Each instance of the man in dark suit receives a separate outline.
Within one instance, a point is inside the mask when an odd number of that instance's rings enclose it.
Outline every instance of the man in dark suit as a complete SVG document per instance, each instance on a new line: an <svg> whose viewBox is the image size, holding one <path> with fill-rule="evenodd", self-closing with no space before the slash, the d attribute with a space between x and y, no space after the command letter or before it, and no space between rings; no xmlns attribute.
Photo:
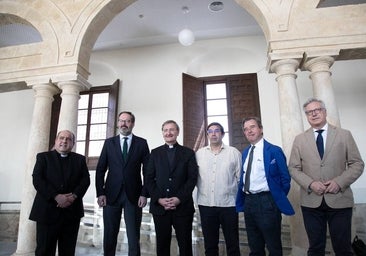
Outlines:
<svg viewBox="0 0 366 256"><path fill-rule="evenodd" d="M281 213L288 215L293 215L294 211L287 197L290 187L291 178L287 167L286 158L281 148L266 141L263 137L263 127L260 119L256 117L248 117L243 120L242 125L244 135L251 145L244 150L242 156L243 167L240 180L236 203L237 211L240 212L244 211L244 215L249 246L251 255L265 256L265 245L269 252L269 255L282 256L281 227L282 217Z"/></svg>
<svg viewBox="0 0 366 256"><path fill-rule="evenodd" d="M75 250L80 221L84 215L84 211L82 199L86 192L90 184L90 178L88 169L86 163L85 157L71 151L75 142L75 135L71 132L66 130L58 132L55 142L54 150L37 154L37 157L33 172L33 184L37 192L34 200L29 219L37 222L36 227L36 238L37 244L35 252L35 256L46 256L55 255L58 242L58 255L71 256L75 255Z"/></svg>
<svg viewBox="0 0 366 256"><path fill-rule="evenodd" d="M170 249L172 233L172 226L174 227L179 249L179 256L192 256L192 227L194 208L192 193L197 181L198 169L194 151L177 143L177 137L179 134L179 127L176 122L172 120L168 120L162 124L162 131L165 144L152 150L148 166L145 180L151 197L150 207L150 211L153 215L156 235L156 248L157 256L170 256Z"/></svg>
<svg viewBox="0 0 366 256"><path fill-rule="evenodd" d="M103 247L105 256L115 255L118 235L120 227L122 209L124 209L124 217L128 241L128 256L136 256L140 255L140 229L142 217L142 208L146 205L148 194L146 188L142 185L141 168L144 175L150 152L146 139L131 134L135 124L135 116L130 112L124 111L119 114L118 121L119 135L106 139L96 169L96 189L98 205L103 208L104 234L104 238Z"/></svg>
<svg viewBox="0 0 366 256"><path fill-rule="evenodd" d="M327 224L329 227L329 231L335 255L340 256L344 256L353 255L351 247L351 236L352 210L354 203L353 194L350 186L362 174L364 167L364 163L360 155L358 148L350 131L329 124L326 119L327 113L324 102L314 98L310 98L303 106L310 128L296 137L293 143L289 164L290 173L294 180L300 185L301 189L300 194L301 206L305 228L309 241L308 255L325 255L327 228ZM317 141L319 146L319 151L317 147Z"/></svg>

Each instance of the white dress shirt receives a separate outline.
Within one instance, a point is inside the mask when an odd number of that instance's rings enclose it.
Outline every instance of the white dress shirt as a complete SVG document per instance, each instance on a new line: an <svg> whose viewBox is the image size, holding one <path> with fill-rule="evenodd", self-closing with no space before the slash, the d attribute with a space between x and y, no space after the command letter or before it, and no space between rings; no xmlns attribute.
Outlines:
<svg viewBox="0 0 366 256"><path fill-rule="evenodd" d="M241 153L236 148L222 144L220 152L216 154L211 150L210 146L203 147L196 152L196 157L199 168L199 171L197 183L197 203L204 206L229 207L235 206L235 202L239 179L240 179L241 161Z"/></svg>
<svg viewBox="0 0 366 256"><path fill-rule="evenodd" d="M320 130L324 130L323 131L321 134L323 138L324 150L325 151L326 142L327 134L328 127L328 123L327 122L325 126L320 129L313 129L315 140L316 142L317 138L317 136L320 134L316 131Z"/></svg>
<svg viewBox="0 0 366 256"><path fill-rule="evenodd" d="M132 140L132 133L127 136L125 136L121 134L119 134L120 138L120 143L122 154L123 152L123 147L124 139L125 137L129 138L127 140L128 149L127 153L129 151Z"/></svg>
<svg viewBox="0 0 366 256"><path fill-rule="evenodd" d="M265 173L264 165L263 148L264 142L263 137L261 140L257 142L258 143L253 146L255 146L253 154L253 159L251 172L250 177L250 185L249 192L253 193L257 193L267 191L269 191L269 189ZM245 161L243 166L244 170L246 170L249 156L249 154L248 154ZM245 183L245 175L243 179ZM243 188L244 190L244 185Z"/></svg>

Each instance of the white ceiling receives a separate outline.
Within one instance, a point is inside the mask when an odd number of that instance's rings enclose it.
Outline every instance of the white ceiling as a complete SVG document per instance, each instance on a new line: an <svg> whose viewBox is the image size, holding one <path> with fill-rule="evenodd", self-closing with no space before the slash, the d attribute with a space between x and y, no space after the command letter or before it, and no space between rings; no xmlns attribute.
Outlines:
<svg viewBox="0 0 366 256"><path fill-rule="evenodd" d="M178 43L178 35L181 30L185 28L191 29L195 36L196 40L200 40L224 37L231 37L249 35L261 35L263 34L256 21L241 7L233 0L221 0L225 9L217 12L210 11L208 7L214 0L138 0L124 10L110 22L98 38L93 50L98 50L116 48L121 48L159 44L174 43ZM185 6L189 8L188 14L181 9Z"/></svg>
<svg viewBox="0 0 366 256"><path fill-rule="evenodd" d="M192 30L197 40L250 35L261 35L263 34L256 22L248 13L233 0L221 0L224 7L222 11L214 12L210 11L208 7L215 0L138 0L129 6L115 17L102 32L98 38L94 46L94 50L104 50L161 44L174 43L178 43L178 34L182 29L187 28ZM38 42L42 41L42 38L38 31L28 23L16 16L1 14L0 10L0 47ZM183 7L188 7L189 11L188 13L182 10Z"/></svg>
<svg viewBox="0 0 366 256"><path fill-rule="evenodd" d="M215 2L215 0L138 0L129 6L115 17L106 27L99 36L94 46L94 50L103 50L123 48L172 43L178 43L178 35L181 30L185 28L191 29L195 35L196 41L201 40L228 37L259 35L263 35L263 33L255 20L240 6L233 0L221 0L224 7L222 11L216 12L210 11L208 7L210 3ZM29 24L20 21L19 17L0 13L0 47L23 44L42 41L41 36L36 29ZM318 7L321 8L347 4L354 4L365 3L366 0L321 0ZM185 13L182 9L185 6L189 8L189 12Z"/></svg>

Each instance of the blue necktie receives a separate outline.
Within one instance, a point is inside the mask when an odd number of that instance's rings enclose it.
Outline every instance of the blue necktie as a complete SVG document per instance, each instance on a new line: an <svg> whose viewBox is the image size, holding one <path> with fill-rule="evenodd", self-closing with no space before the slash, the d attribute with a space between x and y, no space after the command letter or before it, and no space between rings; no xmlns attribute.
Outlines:
<svg viewBox="0 0 366 256"><path fill-rule="evenodd" d="M249 192L250 184L250 175L252 166L253 158L253 154L255 146L252 146L249 156L246 172L245 178L244 191L245 192Z"/></svg>
<svg viewBox="0 0 366 256"><path fill-rule="evenodd" d="M128 149L128 145L127 143L128 137L124 137L123 140L124 138L123 149L123 153L122 151L123 155L123 159L125 160L127 159Z"/></svg>
<svg viewBox="0 0 366 256"><path fill-rule="evenodd" d="M324 145L322 133L324 130L321 129L316 131L318 134L316 141L316 143L320 157L322 160L324 153Z"/></svg>

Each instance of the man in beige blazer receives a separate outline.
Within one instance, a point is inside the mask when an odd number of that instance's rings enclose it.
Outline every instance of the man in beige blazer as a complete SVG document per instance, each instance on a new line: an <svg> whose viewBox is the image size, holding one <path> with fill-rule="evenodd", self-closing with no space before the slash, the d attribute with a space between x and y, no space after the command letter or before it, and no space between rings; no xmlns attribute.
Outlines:
<svg viewBox="0 0 366 256"><path fill-rule="evenodd" d="M338 256L343 256L352 255L351 242L351 231L352 209L354 203L352 191L350 186L362 174L364 167L364 163L361 158L360 154L354 139L350 131L339 128L327 123L326 118L327 114L324 102L314 98L310 98L303 106L308 121L311 127L303 133L297 136L294 141L289 162L289 170L292 177L301 187L300 197L304 223L309 241L308 255L325 255L327 223L329 226L329 231L334 252ZM318 149L317 142L320 148Z"/></svg>

